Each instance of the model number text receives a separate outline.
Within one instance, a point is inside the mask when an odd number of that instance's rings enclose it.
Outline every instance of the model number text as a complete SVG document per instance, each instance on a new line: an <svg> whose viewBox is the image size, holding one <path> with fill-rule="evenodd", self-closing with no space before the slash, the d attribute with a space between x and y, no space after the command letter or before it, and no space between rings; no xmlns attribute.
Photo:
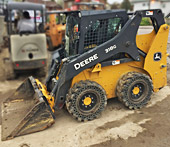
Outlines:
<svg viewBox="0 0 170 147"><path fill-rule="evenodd" d="M109 48L105 49L106 54L107 53L117 48L116 45L112 45L114 46L110 46Z"/></svg>

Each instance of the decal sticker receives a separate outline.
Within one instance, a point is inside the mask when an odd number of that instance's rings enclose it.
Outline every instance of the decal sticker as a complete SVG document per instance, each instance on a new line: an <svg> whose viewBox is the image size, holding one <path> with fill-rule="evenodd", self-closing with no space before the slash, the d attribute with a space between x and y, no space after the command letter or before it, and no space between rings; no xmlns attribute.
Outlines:
<svg viewBox="0 0 170 147"><path fill-rule="evenodd" d="M117 48L117 46L115 45L111 46L109 48L105 49L106 54L107 53Z"/></svg>
<svg viewBox="0 0 170 147"><path fill-rule="evenodd" d="M92 62L98 59L98 55L96 54L93 55L88 58L84 60L79 63L74 64L74 66L75 70L81 69L80 68L85 66L86 65L87 65Z"/></svg>
<svg viewBox="0 0 170 147"><path fill-rule="evenodd" d="M38 52L40 50L37 48L24 48L20 51L25 52Z"/></svg>
<svg viewBox="0 0 170 147"><path fill-rule="evenodd" d="M112 65L116 65L120 64L120 60L114 60L113 62L112 60Z"/></svg>
<svg viewBox="0 0 170 147"><path fill-rule="evenodd" d="M149 15L153 15L153 11L146 11L146 15L148 16Z"/></svg>
<svg viewBox="0 0 170 147"><path fill-rule="evenodd" d="M162 56L161 52L158 52L154 54L154 61L160 61L162 57Z"/></svg>

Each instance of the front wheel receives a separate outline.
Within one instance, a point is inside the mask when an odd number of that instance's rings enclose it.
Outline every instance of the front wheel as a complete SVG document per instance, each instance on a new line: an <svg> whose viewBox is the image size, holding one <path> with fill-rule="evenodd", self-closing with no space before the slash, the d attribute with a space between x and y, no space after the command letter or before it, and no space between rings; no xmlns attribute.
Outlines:
<svg viewBox="0 0 170 147"><path fill-rule="evenodd" d="M81 81L73 86L73 88L70 88L69 92L67 95L66 102L66 106L69 113L75 118L80 121L87 121L92 120L98 117L104 109L105 108L107 103L107 99L105 91L100 85L95 82L86 80L87 81Z"/></svg>

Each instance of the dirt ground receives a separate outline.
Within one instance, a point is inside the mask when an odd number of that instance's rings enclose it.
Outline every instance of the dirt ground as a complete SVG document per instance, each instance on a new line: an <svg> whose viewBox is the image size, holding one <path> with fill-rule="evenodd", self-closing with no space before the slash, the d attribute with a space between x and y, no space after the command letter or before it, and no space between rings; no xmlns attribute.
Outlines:
<svg viewBox="0 0 170 147"><path fill-rule="evenodd" d="M78 122L71 117L65 109L56 112L56 122L53 126L46 130L36 133L15 138L15 139L7 141L0 141L0 147L104 147L124 147L128 146L135 147L169 147L170 143L170 78L170 64L168 65L167 77L168 79L168 85L162 89L157 93L153 94L150 102L146 107L139 110L129 110L122 105L117 99L113 99L109 100L106 110L102 113L101 117L95 120L88 122L84 123ZM0 81L0 103L12 93L12 91L20 85L25 78L25 76L21 76L19 79L11 81ZM170 51L170 44L168 47L168 51ZM168 62L170 63L170 59L168 57ZM1 132L1 125L0 130Z"/></svg>

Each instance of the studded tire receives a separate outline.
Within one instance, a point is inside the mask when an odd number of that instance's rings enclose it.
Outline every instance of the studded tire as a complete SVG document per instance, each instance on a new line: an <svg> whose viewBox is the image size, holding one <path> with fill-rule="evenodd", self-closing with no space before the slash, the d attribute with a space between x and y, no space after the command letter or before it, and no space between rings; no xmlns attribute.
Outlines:
<svg viewBox="0 0 170 147"><path fill-rule="evenodd" d="M118 97L119 101L121 101L124 105L130 109L139 109L146 105L150 99L151 95L152 95L153 89L152 81L149 76L146 75L146 74L134 72L130 72L122 76L122 77L119 81L116 88L116 94Z"/></svg>
<svg viewBox="0 0 170 147"><path fill-rule="evenodd" d="M75 84L74 85L71 89L70 87L69 93L67 94L66 101L66 107L69 113L75 118L79 121L89 121L99 117L102 111L103 111L107 104L107 99L105 91L100 85L95 82L94 82L87 80L85 81L81 81Z"/></svg>

